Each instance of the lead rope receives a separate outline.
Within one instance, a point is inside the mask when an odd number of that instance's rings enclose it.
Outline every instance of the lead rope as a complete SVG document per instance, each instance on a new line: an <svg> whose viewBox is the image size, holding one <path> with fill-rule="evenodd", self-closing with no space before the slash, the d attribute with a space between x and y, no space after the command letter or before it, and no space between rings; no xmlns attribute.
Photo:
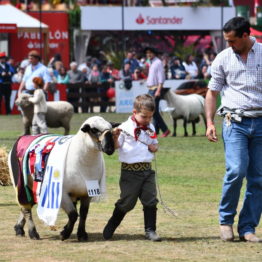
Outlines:
<svg viewBox="0 0 262 262"><path fill-rule="evenodd" d="M156 154L154 152L154 157L155 175L155 179L158 193L160 202L165 213L168 213L172 215L173 216L177 217L178 215L176 211L168 207L165 203L162 197L162 196L159 183L157 168ZM135 137L131 135L131 134L124 130L121 130L121 132L122 132L128 136L129 136L135 139ZM138 141L147 146L148 146L148 144L138 139L136 140Z"/></svg>

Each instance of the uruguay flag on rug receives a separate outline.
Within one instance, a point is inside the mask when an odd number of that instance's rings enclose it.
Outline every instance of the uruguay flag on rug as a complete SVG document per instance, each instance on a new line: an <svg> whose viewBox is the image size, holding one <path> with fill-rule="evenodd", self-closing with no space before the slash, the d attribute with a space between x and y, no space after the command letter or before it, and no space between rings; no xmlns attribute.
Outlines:
<svg viewBox="0 0 262 262"><path fill-rule="evenodd" d="M72 136L63 136L56 141L54 147L50 153L45 170L45 173L40 195L38 203L37 211L38 217L48 225L53 227L55 224L60 207L62 196L63 176L64 178L65 163L69 146L71 141Z"/></svg>

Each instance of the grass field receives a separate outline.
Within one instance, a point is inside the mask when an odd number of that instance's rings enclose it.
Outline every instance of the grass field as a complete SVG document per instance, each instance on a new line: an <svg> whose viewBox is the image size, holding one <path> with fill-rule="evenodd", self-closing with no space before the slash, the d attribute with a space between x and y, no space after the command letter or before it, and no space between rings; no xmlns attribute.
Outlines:
<svg viewBox="0 0 262 262"><path fill-rule="evenodd" d="M34 218L41 240L37 241L30 240L28 236L21 238L15 236L13 227L18 217L19 209L16 203L13 187L0 187L0 261L55 262L53 261L100 262L108 261L121 262L163 261L192 262L218 262L225 261L232 262L261 261L262 254L261 244L242 243L237 240L232 243L225 243L220 240L217 209L220 197L222 180L224 172L223 144L221 138L221 131L218 127L219 137L219 143L209 143L204 135L204 127L201 122L197 127L197 136L184 138L181 124L179 122L178 137L159 138L160 149L153 164L156 169L162 198L165 204L178 213L177 218L165 213L160 203L158 207L157 231L163 238L163 242L155 243L144 240L143 217L142 207L140 203L127 215L118 229L112 241L103 241L102 232L104 226L111 215L115 203L119 195L118 182L120 165L117 157L117 153L112 156L105 156L107 175L107 183L108 199L103 202L91 204L87 224L87 230L89 234L89 241L85 243L79 243L76 239L76 227L70 239L63 242L59 241L59 234L66 222L66 216L61 209L57 222L57 231L50 231L37 217L34 210ZM9 150L18 136L22 133L22 126L20 116L0 116L0 146L5 146ZM73 116L71 133L75 133L83 121L91 115L83 114ZM128 115L109 113L103 116L108 120L118 122L124 121ZM262 237L262 231L260 226L257 230L257 235ZM62 129L48 131L62 134ZM171 120L165 115L166 120L171 128Z"/></svg>

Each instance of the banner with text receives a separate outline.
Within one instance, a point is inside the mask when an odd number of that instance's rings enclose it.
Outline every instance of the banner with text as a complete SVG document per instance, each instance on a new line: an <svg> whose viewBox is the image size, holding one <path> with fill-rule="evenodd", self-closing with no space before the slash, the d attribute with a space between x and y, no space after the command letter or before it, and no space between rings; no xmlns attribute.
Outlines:
<svg viewBox="0 0 262 262"><path fill-rule="evenodd" d="M49 45L49 50L48 57L49 59L58 53L61 54L62 60L65 66L68 67L69 63L69 49L68 14L65 12L42 12L42 22L49 26L49 33L48 37ZM38 32L19 32L16 34L10 34L10 55L14 58L16 62L22 61L23 59L27 58L28 53L32 50L40 50L40 44L41 39L40 34L40 27ZM29 12L27 13L35 18L39 19L39 12ZM42 37L42 51L44 43Z"/></svg>
<svg viewBox="0 0 262 262"><path fill-rule="evenodd" d="M145 81L132 81L132 88L128 90L128 89L125 88L124 83L123 81L116 81L115 83L116 95L116 112L119 113L131 113L133 108L133 105L135 97L142 94L146 94L148 93L148 89ZM166 80L164 83L164 87L169 88L173 89L171 90L176 90L181 84L188 81L189 80ZM161 100L160 104L160 108L164 109L166 107L166 103L165 102Z"/></svg>
<svg viewBox="0 0 262 262"><path fill-rule="evenodd" d="M236 15L235 8L233 7L198 7L194 8L190 7L173 7L169 8L165 7L109 7L81 6L81 29L84 30L221 30L221 25L223 24Z"/></svg>

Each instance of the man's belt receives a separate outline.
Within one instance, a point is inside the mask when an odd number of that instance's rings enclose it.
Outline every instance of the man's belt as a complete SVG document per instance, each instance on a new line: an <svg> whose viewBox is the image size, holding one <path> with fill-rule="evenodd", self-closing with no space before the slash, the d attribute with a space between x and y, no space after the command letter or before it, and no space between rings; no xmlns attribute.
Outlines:
<svg viewBox="0 0 262 262"><path fill-rule="evenodd" d="M155 86L148 86L149 91L150 90L154 90L158 88L158 85L153 85Z"/></svg>
<svg viewBox="0 0 262 262"><path fill-rule="evenodd" d="M147 162L140 162L131 164L125 163L122 162L121 167L122 170L133 171L144 171L151 170L151 163Z"/></svg>
<svg viewBox="0 0 262 262"><path fill-rule="evenodd" d="M262 117L262 109L253 109L249 110L239 109L230 109L225 107L221 107L217 110L217 114L224 117L230 118L230 120L234 120L237 122L241 122L243 117L253 118Z"/></svg>

